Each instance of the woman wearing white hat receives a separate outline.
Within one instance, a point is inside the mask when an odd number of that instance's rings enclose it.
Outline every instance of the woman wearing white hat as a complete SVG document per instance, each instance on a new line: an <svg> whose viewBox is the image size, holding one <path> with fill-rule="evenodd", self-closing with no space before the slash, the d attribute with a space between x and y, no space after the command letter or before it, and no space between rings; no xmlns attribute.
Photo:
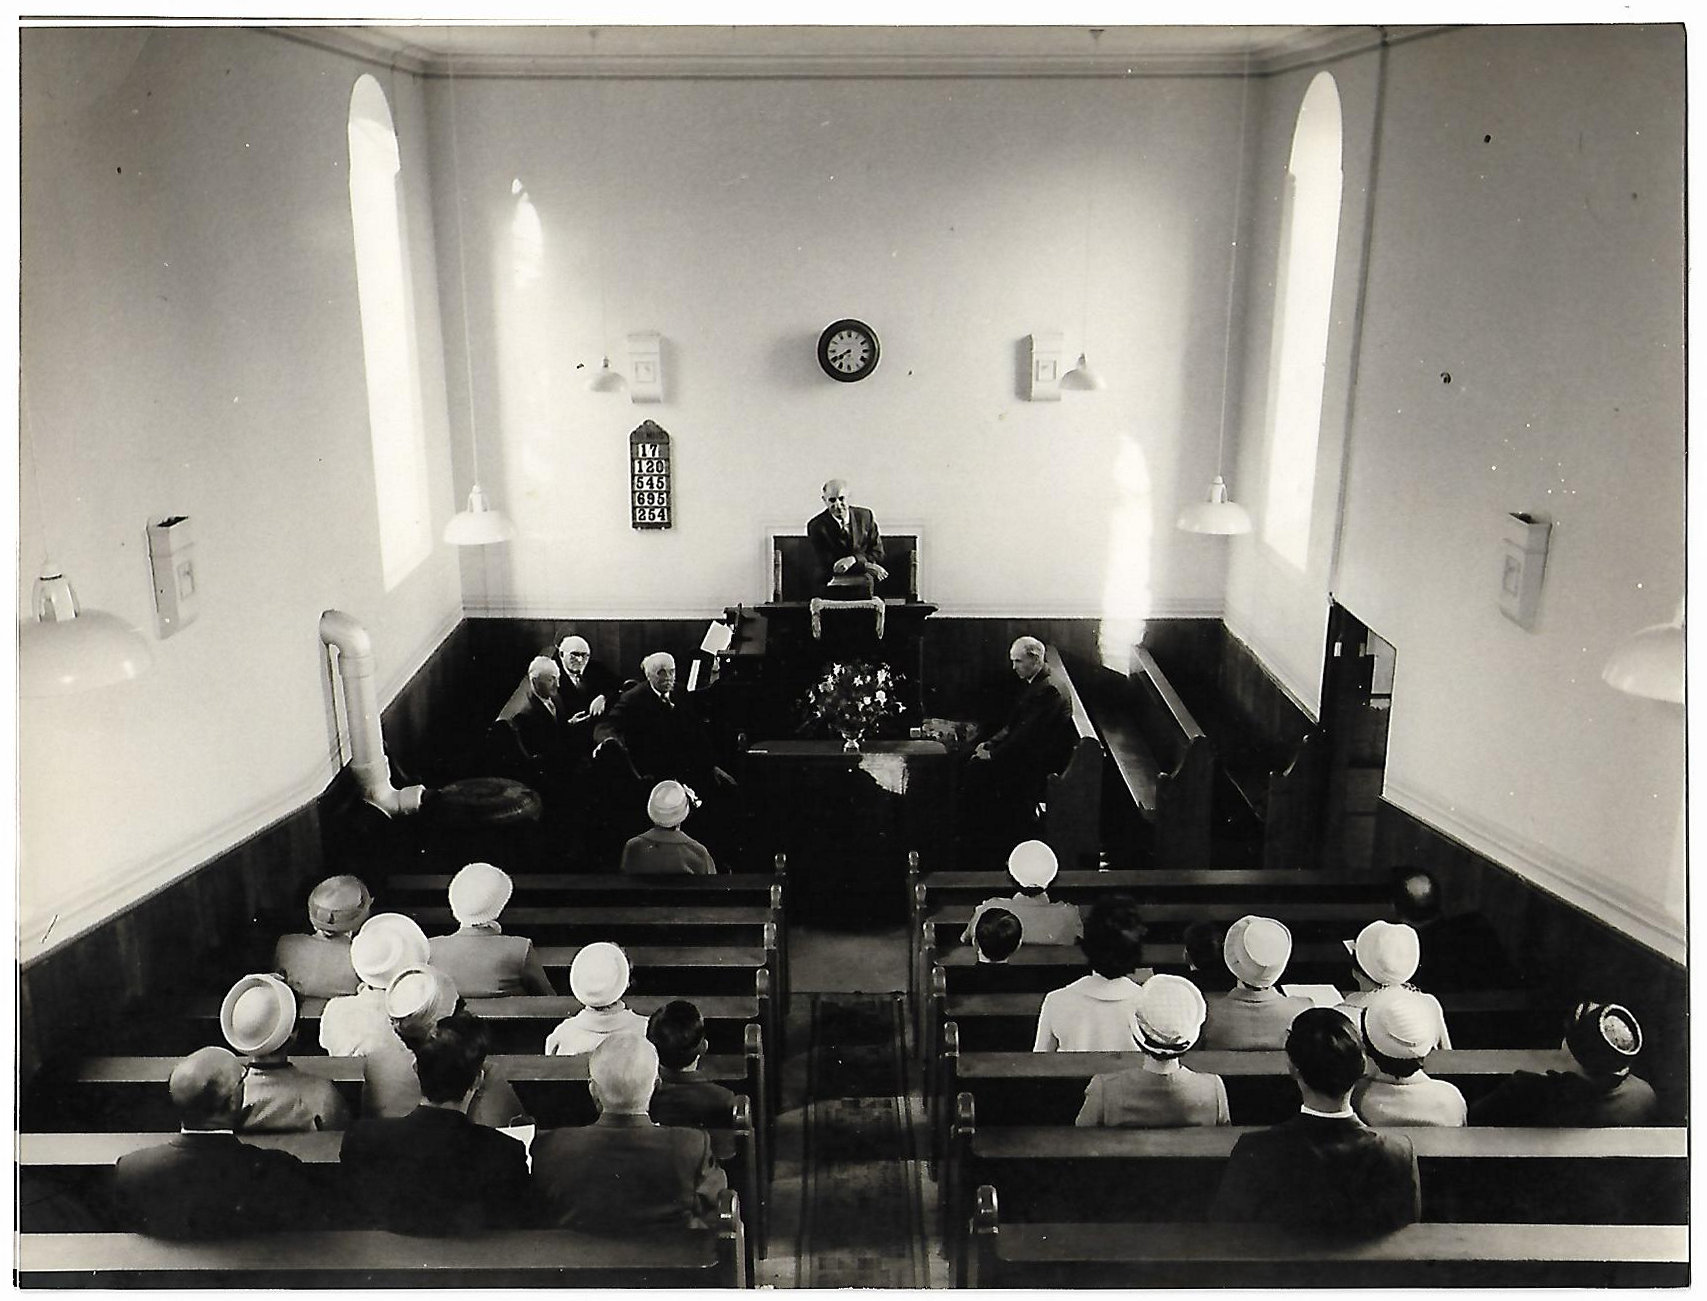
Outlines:
<svg viewBox="0 0 1707 1301"><path fill-rule="evenodd" d="M1158 973L1142 984L1134 1008L1137 1037L1144 1060L1134 1068L1095 1075L1088 1085L1084 1104L1075 1122L1079 1127L1099 1126L1153 1128L1226 1125L1231 1123L1225 1087L1220 1075L1196 1073L1183 1065L1179 1058L1194 1046L1202 1030L1207 1007L1200 991L1184 977Z"/></svg>
<svg viewBox="0 0 1707 1301"><path fill-rule="evenodd" d="M977 905L961 937L963 943L973 943L978 923L985 911L993 907L1004 908L1019 918L1022 928L1022 942L1029 946L1050 945L1063 946L1077 943L1083 933L1083 919L1077 906L1071 903L1051 901L1046 890L1058 873L1057 855L1046 843L1035 839L1018 843L1009 854L1006 869L1017 888L1015 895L990 898Z"/></svg>
<svg viewBox="0 0 1707 1301"><path fill-rule="evenodd" d="M330 1056L362 1056L373 1049L400 1045L385 1004L385 993L394 979L406 969L427 964L429 953L428 939L413 920L399 913L375 914L365 922L352 943L351 960L361 984L357 994L328 1000L321 1018L320 1043Z"/></svg>
<svg viewBox="0 0 1707 1301"><path fill-rule="evenodd" d="M345 1129L350 1111L332 1081L300 1070L289 1061L288 1053L296 1038L297 1004L294 993L284 981L271 973L242 976L223 999L220 1015L221 1031L234 1052L248 1057L243 1095L244 1113L240 1127L243 1132L296 1132Z"/></svg>
<svg viewBox="0 0 1707 1301"><path fill-rule="evenodd" d="M1411 989L1430 1006L1435 1021L1439 1048L1451 1051L1452 1045L1441 1006L1434 996L1417 990L1409 983L1420 963L1421 949L1418 931L1406 924L1377 920L1364 927L1355 941L1346 941L1345 945L1353 960L1353 975L1358 989L1345 997L1339 1009L1356 1023L1360 1022L1360 1011L1378 990L1396 987Z"/></svg>
<svg viewBox="0 0 1707 1301"><path fill-rule="evenodd" d="M1286 995L1275 986L1288 964L1293 949L1290 929L1275 919L1246 915L1230 926L1222 946L1226 965L1237 982L1232 990L1207 999L1207 1019L1202 1041L1205 1048L1228 1050L1278 1049L1284 1047L1292 1019L1312 1005L1308 999Z"/></svg>
<svg viewBox="0 0 1707 1301"><path fill-rule="evenodd" d="M499 919L514 890L510 875L488 862L468 863L453 878L449 887L449 903L460 929L451 935L435 937L428 943L431 965L445 972L463 997L476 998L524 994L550 996L556 993L530 939L503 934Z"/></svg>
<svg viewBox="0 0 1707 1301"><path fill-rule="evenodd" d="M415 1064L415 1051L444 1021L460 1017L477 1026L479 1021L463 1007L455 984L443 970L430 966L410 968L399 974L386 993L386 1005L401 1044L369 1052L363 1062L362 1114L367 1117L391 1117L407 1115L424 1100ZM468 1111L469 1118L479 1124L498 1127L519 1123L526 1113L513 1089L494 1064L488 1063Z"/></svg>
<svg viewBox="0 0 1707 1301"><path fill-rule="evenodd" d="M549 1035L545 1045L546 1055L576 1055L589 1053L612 1034L629 1030L645 1036L648 1022L645 1017L627 1008L622 1001L630 980L630 968L625 952L613 942L595 942L581 948L571 963L570 980L572 995L584 1005L581 1010L564 1019Z"/></svg>
<svg viewBox="0 0 1707 1301"><path fill-rule="evenodd" d="M656 785L649 796L647 812L654 826L625 842L618 869L621 873L650 875L715 874L716 866L712 856L703 844L679 829L697 802L694 792L680 782L666 779Z"/></svg>
<svg viewBox="0 0 1707 1301"><path fill-rule="evenodd" d="M1431 1077L1422 1069L1429 1054L1440 1045L1437 1010L1426 996L1402 985L1391 985L1373 992L1359 1013L1362 1041L1372 1067L1371 1074L1353 1088L1351 1103L1358 1116L1371 1126L1421 1126L1454 1127L1466 1125L1468 1107L1460 1090L1449 1081Z"/></svg>

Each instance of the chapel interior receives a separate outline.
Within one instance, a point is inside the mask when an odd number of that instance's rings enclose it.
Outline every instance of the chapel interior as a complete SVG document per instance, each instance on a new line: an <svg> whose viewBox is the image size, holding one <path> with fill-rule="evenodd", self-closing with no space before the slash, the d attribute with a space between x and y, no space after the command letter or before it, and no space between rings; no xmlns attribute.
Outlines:
<svg viewBox="0 0 1707 1301"><path fill-rule="evenodd" d="M142 672L58 693L19 670L19 1128L75 1128L77 1116L33 1120L29 1100L92 1054L148 1054L134 1028L189 998L215 1001L333 871L434 874L483 857L512 872L606 872L539 828L356 830L361 712L341 667L363 646L391 784L433 790L497 772L490 728L535 656L573 632L622 680L662 649L706 702L744 803L726 872L768 874L786 849L767 1049L775 1106L764 1245L749 1217L745 1281L783 1286L965 1284L964 1221L936 1214L954 1098L931 1097L941 1043L911 890L933 870L1002 870L957 845L947 759L834 754L813 771L864 771L908 810L875 814L786 763L818 614L779 600L774 538L801 535L831 478L915 553L876 650L908 679L893 745L963 722L1000 723L1015 637L1041 638L1086 703L1092 811L1071 840L1065 793L1037 826L1082 871L1328 870L1362 881L1369 913L1394 868L1427 867L1453 912L1483 913L1550 1012L1595 997L1635 1008L1670 1127L1688 1121L1685 756L1684 29L1680 26L822 28L40 25L20 29L19 621L36 623L45 578L70 579L80 614L114 616L146 645ZM1121 755L1135 745L1168 788L1171 754L1132 732L1134 682L1162 679L1210 728L1242 707L1289 766L1308 736L1312 780L1286 837L1278 796L1242 804L1230 760L1204 771L1205 817L1180 841ZM1619 690L1602 673L1634 634L1659 625L1676 633L1675 688ZM824 1111L839 1085L886 1102L883 1169L835 1146L872 1119ZM878 364L848 383L819 359L826 325L852 320L877 336ZM1112 1262L1024 1279L1072 1287L1216 1277ZM813 845L856 842L884 815L872 865L814 877ZM1244 510L1241 533L1180 528L1216 483ZM489 529L470 495L511 526L507 540L452 546L453 520ZM633 448L667 434L668 478L640 486ZM1386 1278L1524 1281L1553 1275L1406 1273ZM728 652L700 650L716 621L735 625ZM866 637L862 609L823 616ZM742 638L769 620L768 660Z"/></svg>

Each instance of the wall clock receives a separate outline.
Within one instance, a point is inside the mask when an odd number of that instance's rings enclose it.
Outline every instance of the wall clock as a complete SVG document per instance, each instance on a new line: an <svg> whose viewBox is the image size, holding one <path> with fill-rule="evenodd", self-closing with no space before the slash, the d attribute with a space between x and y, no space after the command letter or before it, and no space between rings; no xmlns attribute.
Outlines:
<svg viewBox="0 0 1707 1301"><path fill-rule="evenodd" d="M817 342L817 355L820 366L829 377L840 382L854 382L868 377L877 366L880 354L879 341L872 327L859 320L849 318L834 321L823 330Z"/></svg>

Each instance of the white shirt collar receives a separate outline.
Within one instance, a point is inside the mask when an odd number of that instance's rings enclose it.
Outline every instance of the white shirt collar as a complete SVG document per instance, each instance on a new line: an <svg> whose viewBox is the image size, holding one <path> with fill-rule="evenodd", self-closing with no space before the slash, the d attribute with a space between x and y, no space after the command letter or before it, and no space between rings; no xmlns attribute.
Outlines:
<svg viewBox="0 0 1707 1301"><path fill-rule="evenodd" d="M1355 1114L1348 1101L1341 1110L1330 1112L1315 1109L1307 1105L1301 1104L1300 1109L1301 1114L1328 1119L1355 1119Z"/></svg>

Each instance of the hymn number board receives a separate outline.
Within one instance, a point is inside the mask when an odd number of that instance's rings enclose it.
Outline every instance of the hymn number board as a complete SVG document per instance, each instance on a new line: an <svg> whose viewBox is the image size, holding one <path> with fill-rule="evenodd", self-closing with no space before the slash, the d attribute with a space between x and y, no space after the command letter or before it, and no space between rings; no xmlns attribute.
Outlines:
<svg viewBox="0 0 1707 1301"><path fill-rule="evenodd" d="M630 484L631 526L636 529L664 529L672 527L673 513L670 435L649 419L630 434Z"/></svg>

